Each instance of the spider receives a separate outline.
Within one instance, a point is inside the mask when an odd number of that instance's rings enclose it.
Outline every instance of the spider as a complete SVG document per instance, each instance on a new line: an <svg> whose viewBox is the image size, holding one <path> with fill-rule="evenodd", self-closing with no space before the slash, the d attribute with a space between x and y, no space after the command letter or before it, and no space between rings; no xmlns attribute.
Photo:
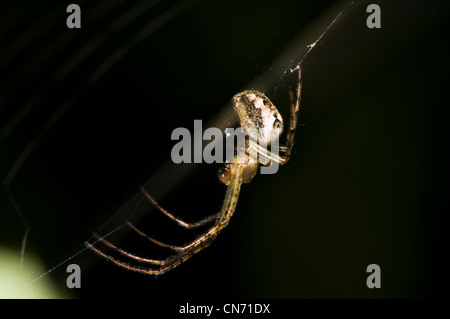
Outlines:
<svg viewBox="0 0 450 319"><path fill-rule="evenodd" d="M235 155L233 163L225 164L224 168L219 171L219 178L227 187L224 201L221 210L217 213L196 222L188 223L176 217L158 204L142 186L142 193L160 212L179 225L187 229L194 229L209 224L213 225L193 241L183 246L176 246L163 243L149 236L129 222L127 224L133 231L155 244L173 251L174 254L165 259L158 260L140 257L122 249L98 235L94 234L98 241L111 248L122 255L139 262L151 265L147 267L134 266L109 255L89 242L85 242L86 246L101 256L121 267L140 273L155 275L161 275L175 268L195 254L207 247L213 242L221 230L227 226L235 210L242 184L250 182L256 174L259 165L270 165L272 160L283 165L289 161L293 147L301 96L301 69L298 67L298 77L295 102L292 90L290 90L291 105L290 110L290 123L285 145L278 148L285 156L277 155L251 141L246 144L244 161L238 161ZM274 137L278 138L283 130L283 120L277 109L263 93L253 90L247 90L235 95L232 100L234 108L239 118L241 127L244 132L257 131L259 139L264 139L265 145L269 145ZM251 161L248 153L251 149L255 150L259 155L256 161Z"/></svg>

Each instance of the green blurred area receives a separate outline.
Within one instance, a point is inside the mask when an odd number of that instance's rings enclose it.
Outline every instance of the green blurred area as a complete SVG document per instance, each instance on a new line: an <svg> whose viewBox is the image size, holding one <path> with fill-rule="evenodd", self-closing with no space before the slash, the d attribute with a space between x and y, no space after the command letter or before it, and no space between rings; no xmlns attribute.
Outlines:
<svg viewBox="0 0 450 319"><path fill-rule="evenodd" d="M19 260L20 252L0 247L0 299L8 298L9 299L46 299L69 298L69 293L61 293L55 285L51 281L49 276L33 283L31 282L42 270L42 264L31 254L27 254L27 261L24 267L20 267Z"/></svg>

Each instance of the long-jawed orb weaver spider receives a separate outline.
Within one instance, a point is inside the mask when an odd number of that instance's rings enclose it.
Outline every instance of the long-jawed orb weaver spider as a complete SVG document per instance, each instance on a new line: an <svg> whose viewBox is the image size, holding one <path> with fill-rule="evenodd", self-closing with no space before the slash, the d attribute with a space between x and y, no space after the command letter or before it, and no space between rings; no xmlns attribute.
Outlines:
<svg viewBox="0 0 450 319"><path fill-rule="evenodd" d="M215 224L193 241L183 246L168 245L149 236L128 221L128 226L135 232L157 245L171 250L176 253L165 259L159 260L145 258L135 255L116 246L100 236L95 234L96 239L124 256L136 261L152 265L148 267L142 267L130 265L107 254L88 242L84 243L93 251L117 265L130 270L146 274L158 275L166 273L179 265L212 243L222 229L227 226L235 210L242 184L250 182L256 174L259 165L270 165L272 160L280 164L285 164L289 161L294 141L301 96L301 69L298 67L298 80L295 100L291 89L290 94L291 105L290 110L290 122L286 145L278 148L285 156L280 156L250 141L246 144L244 161L238 161L235 155L233 163L226 165L219 173L219 178L221 182L228 186L223 204L220 212L194 223L188 223L176 217L158 204L148 193L145 189L141 188L143 195L161 212L179 225L187 229L194 229L211 223ZM265 138L263 145L269 145L274 137L278 138L283 130L283 120L277 109L264 94L254 90L248 90L235 95L232 99L235 111L238 115L241 127L244 132L257 131L259 138ZM252 147L259 155L257 161L251 161L248 153Z"/></svg>

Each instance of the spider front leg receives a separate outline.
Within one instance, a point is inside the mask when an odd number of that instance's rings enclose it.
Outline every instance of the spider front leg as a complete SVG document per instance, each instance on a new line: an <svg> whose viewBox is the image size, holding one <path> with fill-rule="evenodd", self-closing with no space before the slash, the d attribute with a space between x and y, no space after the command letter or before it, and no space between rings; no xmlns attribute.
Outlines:
<svg viewBox="0 0 450 319"><path fill-rule="evenodd" d="M191 255L183 254L174 255L167 258L163 260L155 260L143 258L129 253L115 246L109 242L103 239L100 239L110 247L118 251L128 257L137 261L157 265L162 267L158 268L144 267L134 266L129 264L125 262L115 258L107 254L90 243L85 241L86 246L102 257L123 268L133 271L146 274L155 275L160 275L165 273L173 269L184 261L188 259Z"/></svg>
<svg viewBox="0 0 450 319"><path fill-rule="evenodd" d="M178 253L163 260L158 260L143 258L128 252L116 246L100 236L96 235L98 240L119 253L129 258L141 262L158 266L161 268L144 267L134 266L113 257L107 254L89 242L85 243L87 247L106 259L123 268L137 272L154 275L160 275L172 270L198 252L210 245L214 240L220 231L228 225L229 221L235 210L241 187L244 169L247 165L236 164L232 164L233 168L231 171L234 173L230 176L230 183L227 188L225 199L221 210L217 216L215 225L208 230L193 241L184 246L180 247L164 244L151 238L135 227L129 222L129 226L135 231L161 246L177 251Z"/></svg>
<svg viewBox="0 0 450 319"><path fill-rule="evenodd" d="M157 265L165 265L167 260L150 259L138 256L124 250L116 246L109 241L105 239L97 234L94 234L94 235L99 243L100 242L121 254L131 259L133 259L140 262ZM115 259L108 255L104 253L99 249L97 248L92 244L88 242L85 242L85 245L89 248L94 251L98 254L114 262L115 262Z"/></svg>
<svg viewBox="0 0 450 319"><path fill-rule="evenodd" d="M198 252L209 246L213 242L220 230L224 228L227 225L223 223L219 223L192 242L182 247L178 247L157 242L161 246L177 251L177 254L168 257L168 258L161 260L144 258L133 254L120 248L103 238L95 234L98 241L104 244L122 255L139 262L158 266L161 268L142 267L131 265L104 252L89 242L85 242L85 245L99 255L106 259L123 268L137 272L154 275L160 275L172 270ZM157 241L142 233L139 229L134 229L139 233L154 242Z"/></svg>
<svg viewBox="0 0 450 319"><path fill-rule="evenodd" d="M154 206L156 208L169 218L174 221L181 226L187 229L192 229L200 227L205 225L213 221L213 220L217 219L218 215L217 213L213 215L207 217L199 221L192 223L188 223L176 217L165 209L160 206L148 193L143 186L142 188L141 186L141 191L145 196Z"/></svg>

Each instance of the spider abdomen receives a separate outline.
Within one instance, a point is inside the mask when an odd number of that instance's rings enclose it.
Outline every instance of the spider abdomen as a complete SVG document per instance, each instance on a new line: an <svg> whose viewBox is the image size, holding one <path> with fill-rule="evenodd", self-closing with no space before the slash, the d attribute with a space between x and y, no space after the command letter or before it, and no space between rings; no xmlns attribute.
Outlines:
<svg viewBox="0 0 450 319"><path fill-rule="evenodd" d="M273 104L263 93L255 90L249 90L236 94L233 98L233 104L240 120L241 128L260 144L270 145L273 140L279 138L283 130L283 121L282 117L275 106Z"/></svg>

